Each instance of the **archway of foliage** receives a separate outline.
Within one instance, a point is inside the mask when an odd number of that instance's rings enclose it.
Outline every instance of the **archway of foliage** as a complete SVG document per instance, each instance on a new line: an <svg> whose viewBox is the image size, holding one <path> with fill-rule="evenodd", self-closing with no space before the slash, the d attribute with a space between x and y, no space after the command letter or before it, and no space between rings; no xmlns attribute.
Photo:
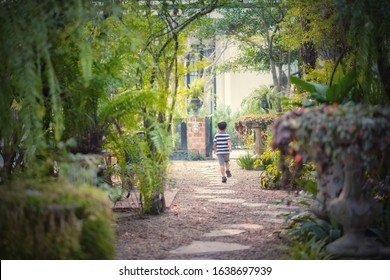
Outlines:
<svg viewBox="0 0 390 280"><path fill-rule="evenodd" d="M0 8L1 17L5 19L0 29L1 44L1 91L2 97L0 114L3 124L0 129L2 166L0 172L1 181L7 181L21 173L31 177L52 176L57 162L66 162L69 154L99 154L103 149L112 147L111 139L116 139L115 157L126 162L124 141L142 132L146 136L141 141L145 142L144 157L154 159L151 164L165 166L169 141L163 137L169 131L178 96L184 92L179 86L186 69L177 58L185 48L183 43L196 20L230 1L214 0L200 0L189 4L185 1L120 1L69 1L47 0L39 2L29 1L2 1ZM162 146L168 147L163 151Z"/></svg>

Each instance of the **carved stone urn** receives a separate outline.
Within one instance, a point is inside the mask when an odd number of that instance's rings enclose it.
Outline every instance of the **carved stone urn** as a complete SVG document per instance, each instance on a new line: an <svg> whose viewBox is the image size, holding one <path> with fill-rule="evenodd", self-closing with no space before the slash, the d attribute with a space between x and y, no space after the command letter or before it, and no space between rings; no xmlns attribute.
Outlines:
<svg viewBox="0 0 390 280"><path fill-rule="evenodd" d="M334 218L343 228L343 236L326 247L329 253L340 256L363 257L369 257L379 255L383 252L383 246L366 235L368 229L380 216L382 212L381 205L373 199L369 189L364 190L366 175L373 176L375 168L379 167L380 163L387 160L384 154L389 153L390 145L390 108L386 107L349 104L341 106L336 105L330 106L323 105L310 109L301 109L290 112L275 121L273 128L273 138L272 147L280 150L282 155L291 155L304 161L313 161L316 165L318 174L317 203L311 208L318 217L325 219Z"/></svg>
<svg viewBox="0 0 390 280"><path fill-rule="evenodd" d="M246 115L241 117L235 122L234 127L237 132L244 137L246 137L250 134L252 129L255 133L253 143L253 149L256 154L256 156L260 156L266 149L266 144L268 133L267 135L268 130L274 119L273 115L267 114L257 114L259 115L253 114L255 115Z"/></svg>
<svg viewBox="0 0 390 280"><path fill-rule="evenodd" d="M344 172L345 176L344 185L341 194L330 203L329 210L333 218L343 226L344 233L342 237L326 246L329 253L341 256L367 257L377 255L382 245L375 240L368 238L365 233L367 229L375 220L381 212L381 204L374 200L366 198L362 191L362 187L364 183L364 170L361 159L358 155L347 152L344 156Z"/></svg>
<svg viewBox="0 0 390 280"><path fill-rule="evenodd" d="M316 168L318 175L317 183L317 187L316 202L312 204L311 209L316 216L321 218L325 220L329 219L330 214L329 212L330 202L339 196L343 188L344 184L344 165L342 160L335 160L335 161L324 166L320 164L316 164Z"/></svg>
<svg viewBox="0 0 390 280"><path fill-rule="evenodd" d="M318 176L317 181L317 188L316 201L312 204L311 209L315 215L325 220L329 219L329 203L340 194L344 183L344 168L343 163L340 157L336 158L330 156L322 143L316 143L323 138L322 132L326 126L326 121L317 117L323 108L314 110L307 110L298 109L285 114L276 120L273 126L273 138L272 147L281 151L282 155L300 155L304 161L314 160ZM309 126L306 129L305 125Z"/></svg>

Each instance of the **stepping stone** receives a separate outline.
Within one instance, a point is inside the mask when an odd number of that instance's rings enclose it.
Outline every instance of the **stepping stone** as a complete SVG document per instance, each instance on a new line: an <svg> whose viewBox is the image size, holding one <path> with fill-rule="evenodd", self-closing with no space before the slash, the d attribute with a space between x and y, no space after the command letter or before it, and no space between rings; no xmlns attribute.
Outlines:
<svg viewBox="0 0 390 280"><path fill-rule="evenodd" d="M210 181L209 184L212 185L217 185L226 186L231 185L236 183L228 180L227 181L226 183L222 183L221 180L217 180L219 181Z"/></svg>
<svg viewBox="0 0 390 280"><path fill-rule="evenodd" d="M232 190L224 189L220 190L222 189L198 189L197 188L196 193L203 194L229 194L236 193Z"/></svg>
<svg viewBox="0 0 390 280"><path fill-rule="evenodd" d="M281 210L273 210L275 211L269 210L263 210L265 211L259 210L261 211L256 211L252 212L252 214L262 216L260 215L268 216L265 218L271 218L284 219L284 216L281 216L289 213L284 212L279 211Z"/></svg>
<svg viewBox="0 0 390 280"><path fill-rule="evenodd" d="M283 224L285 221L285 219L279 218L264 218L263 221L266 222L270 223Z"/></svg>
<svg viewBox="0 0 390 280"><path fill-rule="evenodd" d="M243 203L244 206L253 207L253 208L262 207L268 208L270 204L264 203Z"/></svg>
<svg viewBox="0 0 390 280"><path fill-rule="evenodd" d="M226 224L228 225L223 225L225 226L234 229L238 229L255 230L262 230L264 227L262 225L254 224Z"/></svg>
<svg viewBox="0 0 390 280"><path fill-rule="evenodd" d="M258 211L251 212L254 213L256 215L262 215L273 216L275 217L279 215L284 214L283 212L276 210L262 210Z"/></svg>
<svg viewBox="0 0 390 280"><path fill-rule="evenodd" d="M217 189L228 189L228 186L220 184L208 184L207 188L208 186L208 188Z"/></svg>
<svg viewBox="0 0 390 280"><path fill-rule="evenodd" d="M225 203L242 203L246 201L243 199L238 199L222 198L216 198L214 199L213 199L208 200L212 202Z"/></svg>
<svg viewBox="0 0 390 280"><path fill-rule="evenodd" d="M232 229L224 229L220 230L215 230L208 233L204 234L204 236L209 237L214 237L231 236L238 235L238 234L246 232L244 231L246 230Z"/></svg>
<svg viewBox="0 0 390 280"><path fill-rule="evenodd" d="M236 243L215 242L199 241L193 241L192 243L186 246L183 246L171 251L172 254L178 254L176 255L185 254L210 253L221 252L225 252L241 250L246 250L250 248L250 246L243 245Z"/></svg>
<svg viewBox="0 0 390 280"><path fill-rule="evenodd" d="M201 199L213 199L217 198L217 196L207 195L196 195L193 197Z"/></svg>

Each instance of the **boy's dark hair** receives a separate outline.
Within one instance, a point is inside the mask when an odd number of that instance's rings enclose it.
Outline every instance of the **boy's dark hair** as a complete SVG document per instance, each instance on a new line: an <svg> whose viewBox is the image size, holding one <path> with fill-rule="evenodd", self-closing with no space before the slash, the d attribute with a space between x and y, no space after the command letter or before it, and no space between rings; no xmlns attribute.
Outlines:
<svg viewBox="0 0 390 280"><path fill-rule="evenodd" d="M219 121L218 124L218 128L221 130L225 130L227 126L227 125L226 121Z"/></svg>

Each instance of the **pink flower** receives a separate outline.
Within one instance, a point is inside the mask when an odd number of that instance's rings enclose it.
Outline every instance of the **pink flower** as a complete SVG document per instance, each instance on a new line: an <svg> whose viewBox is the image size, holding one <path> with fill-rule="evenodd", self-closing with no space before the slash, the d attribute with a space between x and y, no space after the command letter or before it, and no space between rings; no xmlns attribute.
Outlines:
<svg viewBox="0 0 390 280"><path fill-rule="evenodd" d="M295 157L295 161L298 162L300 162L302 160L302 156L299 154L298 153Z"/></svg>

